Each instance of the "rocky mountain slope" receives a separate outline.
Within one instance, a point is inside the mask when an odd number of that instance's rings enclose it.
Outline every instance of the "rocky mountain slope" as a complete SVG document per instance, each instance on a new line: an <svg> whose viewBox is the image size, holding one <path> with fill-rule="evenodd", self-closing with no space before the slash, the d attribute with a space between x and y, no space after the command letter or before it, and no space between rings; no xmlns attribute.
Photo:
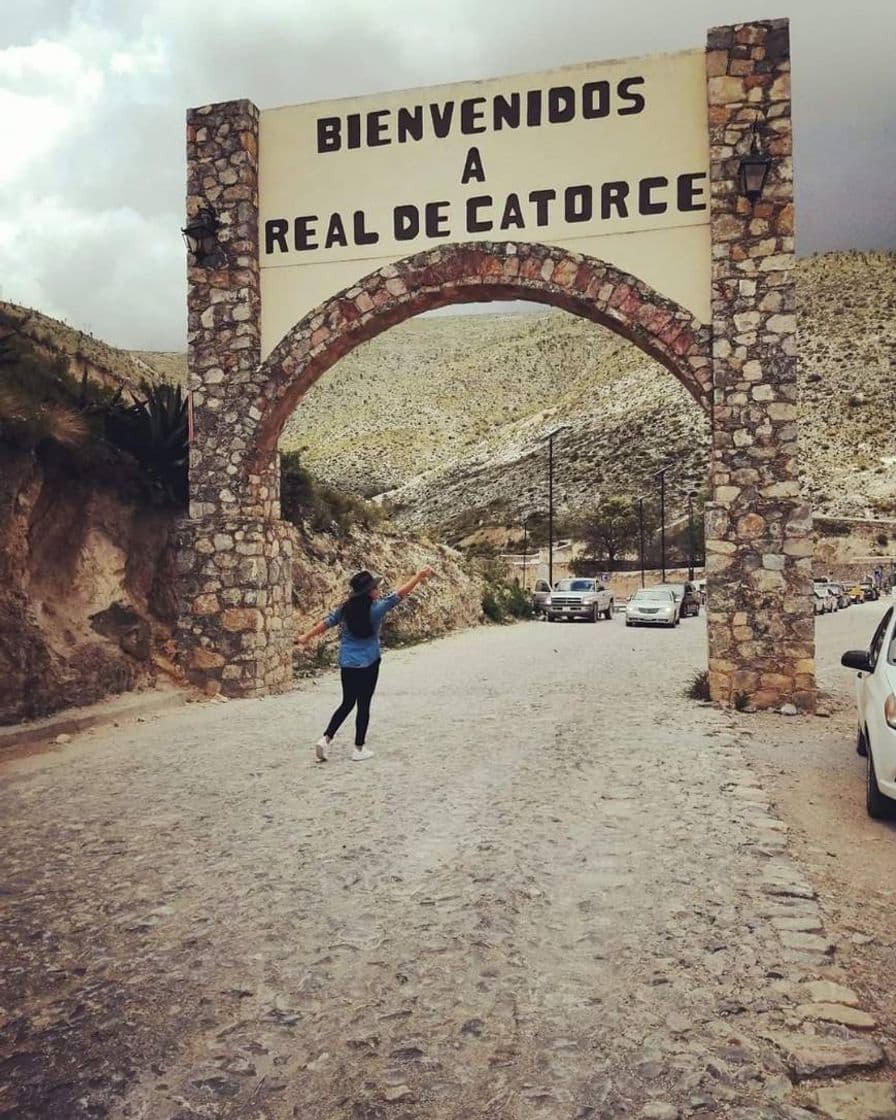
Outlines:
<svg viewBox="0 0 896 1120"><path fill-rule="evenodd" d="M704 486L710 433L704 415L670 374L613 333L564 313L533 314L429 317L404 323L355 350L329 371L297 410L284 433L283 446L302 448L309 469L335 486L365 494L387 491L400 524L437 527L450 539L462 537L478 525L515 523L546 505L546 433L562 424L570 427L556 441L555 482L558 507L572 511L589 505L600 495L655 492L650 475L669 460L677 465L668 477L670 510L682 509L688 488ZM896 512L894 416L896 412L896 255L889 253L834 253L799 261L797 272L801 343L800 367L804 490L818 513L839 516L884 516Z"/></svg>

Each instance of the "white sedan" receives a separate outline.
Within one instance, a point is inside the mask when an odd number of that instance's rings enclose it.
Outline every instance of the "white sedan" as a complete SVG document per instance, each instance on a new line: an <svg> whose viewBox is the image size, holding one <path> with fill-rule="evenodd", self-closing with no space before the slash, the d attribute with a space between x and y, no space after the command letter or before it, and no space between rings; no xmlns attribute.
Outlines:
<svg viewBox="0 0 896 1120"><path fill-rule="evenodd" d="M856 692L858 727L857 751L866 757L866 804L869 815L874 818L886 818L896 813L896 631L896 611L890 606L876 629L868 650L851 650L842 655L841 664L857 671Z"/></svg>
<svg viewBox="0 0 896 1120"><path fill-rule="evenodd" d="M656 625L677 626L679 622L680 602L668 588L653 587L635 591L630 597L626 605L626 626L647 624Z"/></svg>

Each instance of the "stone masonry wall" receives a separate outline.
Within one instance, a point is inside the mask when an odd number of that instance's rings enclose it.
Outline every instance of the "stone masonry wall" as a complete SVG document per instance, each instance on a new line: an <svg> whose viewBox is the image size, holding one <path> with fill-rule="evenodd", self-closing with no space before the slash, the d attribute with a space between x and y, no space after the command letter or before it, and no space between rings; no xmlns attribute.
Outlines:
<svg viewBox="0 0 896 1120"><path fill-rule="evenodd" d="M273 455L260 473L249 468L247 458L254 449L250 433L261 416L256 383L260 364L260 290L258 256L258 110L249 101L235 101L189 110L187 121L187 213L191 216L208 203L220 222L217 257L210 260L190 259L188 272L189 382L193 421L190 467L190 518L178 529L178 643L184 670L192 680L210 692L221 690L232 696L251 696L284 690L292 682L292 540L290 527L279 519L279 459Z"/></svg>
<svg viewBox="0 0 896 1120"><path fill-rule="evenodd" d="M800 500L798 479L795 291L793 281L794 226L789 31L786 19L717 28L709 32L706 59L711 154L714 428L712 463L713 502L707 506L706 535L711 695L717 701L731 704L740 693L757 708L776 707L788 701L810 711L815 704L814 621L810 596L813 543L810 509ZM749 152L754 125L771 165L762 197L754 206L741 194L737 180L740 156Z"/></svg>
<svg viewBox="0 0 896 1120"><path fill-rule="evenodd" d="M174 537L177 554L180 609L176 635L185 671L191 680L212 694L220 690L232 696L257 696L286 690L292 683L293 628L292 623L292 566L294 543L292 526L280 520L257 520L222 516L202 519L183 519Z"/></svg>

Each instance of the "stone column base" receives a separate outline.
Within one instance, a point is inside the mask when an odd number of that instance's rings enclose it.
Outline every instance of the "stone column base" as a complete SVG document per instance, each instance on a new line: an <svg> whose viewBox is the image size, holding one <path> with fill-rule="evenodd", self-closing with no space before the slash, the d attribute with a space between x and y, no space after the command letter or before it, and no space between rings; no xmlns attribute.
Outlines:
<svg viewBox="0 0 896 1120"><path fill-rule="evenodd" d="M292 571L293 529L286 521L213 516L199 519L186 519L178 525L174 537L177 559L179 605L177 635L180 662L187 678L210 694L220 692L231 697L255 697L289 690L293 680Z"/></svg>

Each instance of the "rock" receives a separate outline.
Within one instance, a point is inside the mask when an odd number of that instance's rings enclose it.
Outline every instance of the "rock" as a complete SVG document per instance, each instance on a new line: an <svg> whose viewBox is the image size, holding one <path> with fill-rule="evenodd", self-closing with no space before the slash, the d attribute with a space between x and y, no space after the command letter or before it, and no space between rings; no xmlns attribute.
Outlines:
<svg viewBox="0 0 896 1120"><path fill-rule="evenodd" d="M873 936L858 933L854 933L850 939L852 944L859 946L865 946L874 943L875 939Z"/></svg>
<svg viewBox="0 0 896 1120"><path fill-rule="evenodd" d="M56 744L63 745L70 742L72 737L71 735L66 733L58 734L53 741Z"/></svg>
<svg viewBox="0 0 896 1120"><path fill-rule="evenodd" d="M817 934L785 929L778 931L779 937L783 946L789 949L822 953L830 956L834 951L834 945L823 937Z"/></svg>
<svg viewBox="0 0 896 1120"><path fill-rule="evenodd" d="M807 1035L795 1033L770 1032L767 1037L781 1050L785 1063L792 1074L799 1080L818 1077L835 1077L847 1075L854 1070L877 1068L885 1058L880 1046L870 1040Z"/></svg>
<svg viewBox="0 0 896 1120"><path fill-rule="evenodd" d="M889 1083L861 1081L839 1086L822 1088L811 1094L810 1101L818 1110L833 1120L896 1120L896 1086Z"/></svg>
<svg viewBox="0 0 896 1120"><path fill-rule="evenodd" d="M679 1120L679 1110L674 1106L666 1102L653 1101L646 1104L641 1111L641 1117L645 1120Z"/></svg>
<svg viewBox="0 0 896 1120"><path fill-rule="evenodd" d="M863 1029L870 1029L876 1026L875 1020L867 1013L855 1007L850 1007L835 1003L821 1002L815 1002L802 1005L797 1008L797 1014L803 1018L820 1020Z"/></svg>
<svg viewBox="0 0 896 1120"><path fill-rule="evenodd" d="M820 918L807 916L785 916L772 918L771 926L778 931L788 931L814 933L822 930L823 928ZM821 999L826 997L813 996L812 999Z"/></svg>
<svg viewBox="0 0 896 1120"><path fill-rule="evenodd" d="M802 989L808 996L811 1002L836 1003L856 1007L859 1003L858 996L850 989L833 981L823 980L816 980L802 985Z"/></svg>
<svg viewBox="0 0 896 1120"><path fill-rule="evenodd" d="M401 1100L411 1095L411 1089L405 1084L400 1084L395 1086L389 1087L383 1090L382 1095L383 1099L389 1102L393 1102Z"/></svg>
<svg viewBox="0 0 896 1120"><path fill-rule="evenodd" d="M780 714L787 716L795 716L799 714L795 705L791 703L785 703L780 709Z"/></svg>

